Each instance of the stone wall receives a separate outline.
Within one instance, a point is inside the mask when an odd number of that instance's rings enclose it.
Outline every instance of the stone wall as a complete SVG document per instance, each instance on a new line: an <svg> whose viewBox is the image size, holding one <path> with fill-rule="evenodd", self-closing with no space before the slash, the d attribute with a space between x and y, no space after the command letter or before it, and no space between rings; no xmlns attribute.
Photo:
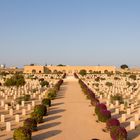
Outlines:
<svg viewBox="0 0 140 140"><path fill-rule="evenodd" d="M104 73L104 71L107 71L115 73L116 69L116 67L114 66L24 66L24 73L45 73L45 70L48 69L52 71L50 72L59 71L66 73L77 73L81 70L84 69L88 72L93 71L101 71L101 73Z"/></svg>

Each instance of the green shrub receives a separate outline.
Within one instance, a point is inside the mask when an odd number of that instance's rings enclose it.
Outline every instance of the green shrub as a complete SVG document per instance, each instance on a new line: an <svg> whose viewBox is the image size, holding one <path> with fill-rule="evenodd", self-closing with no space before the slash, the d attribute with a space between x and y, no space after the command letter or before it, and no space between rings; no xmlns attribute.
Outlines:
<svg viewBox="0 0 140 140"><path fill-rule="evenodd" d="M16 102L19 104L21 104L22 101L29 101L30 99L30 95L26 95L16 98Z"/></svg>
<svg viewBox="0 0 140 140"><path fill-rule="evenodd" d="M6 86L15 86L19 87L20 86L24 86L26 82L25 81L24 76L20 74L16 74L14 75L10 78L6 79L5 83L3 84Z"/></svg>
<svg viewBox="0 0 140 140"><path fill-rule="evenodd" d="M32 131L36 131L37 129L37 121L35 119L31 118L27 118L23 123L23 126L31 130Z"/></svg>
<svg viewBox="0 0 140 140"><path fill-rule="evenodd" d="M34 108L34 112L43 116L45 116L47 113L47 109L45 105L41 104L40 105L36 105Z"/></svg>
<svg viewBox="0 0 140 140"><path fill-rule="evenodd" d="M129 78L135 80L137 79L136 75L130 75Z"/></svg>
<svg viewBox="0 0 140 140"><path fill-rule="evenodd" d="M107 109L106 105L102 103L98 103L95 108L95 113L98 115L99 114L101 110L107 110Z"/></svg>
<svg viewBox="0 0 140 140"><path fill-rule="evenodd" d="M115 101L119 101L120 105L122 103L124 103L122 95L118 94L114 95L111 95L111 98L110 99L112 103Z"/></svg>
<svg viewBox="0 0 140 140"><path fill-rule="evenodd" d="M46 98L42 100L42 104L48 106L46 105L51 106L51 99L47 98Z"/></svg>
<svg viewBox="0 0 140 140"><path fill-rule="evenodd" d="M110 82L106 82L106 86L110 87L114 85Z"/></svg>
<svg viewBox="0 0 140 140"><path fill-rule="evenodd" d="M55 89L49 89L48 94L48 98L52 100L55 99L57 90Z"/></svg>
<svg viewBox="0 0 140 140"><path fill-rule="evenodd" d="M44 80L40 82L40 84L43 88L45 86L48 87L49 86L49 82L48 81L44 81Z"/></svg>
<svg viewBox="0 0 140 140"><path fill-rule="evenodd" d="M87 71L83 69L84 70L80 70L79 74L82 76L85 76L87 73Z"/></svg>
<svg viewBox="0 0 140 140"><path fill-rule="evenodd" d="M24 101L29 101L30 99L30 95L24 95L23 98Z"/></svg>
<svg viewBox="0 0 140 140"><path fill-rule="evenodd" d="M37 123L42 123L43 121L43 116L35 112L32 112L30 116L31 116L31 118L36 120Z"/></svg>
<svg viewBox="0 0 140 140"><path fill-rule="evenodd" d="M111 117L111 112L107 110L101 110L99 114L98 115L98 120L102 122L107 122Z"/></svg>
<svg viewBox="0 0 140 140"><path fill-rule="evenodd" d="M20 127L14 130L13 139L16 140L31 140L31 130L24 127Z"/></svg>

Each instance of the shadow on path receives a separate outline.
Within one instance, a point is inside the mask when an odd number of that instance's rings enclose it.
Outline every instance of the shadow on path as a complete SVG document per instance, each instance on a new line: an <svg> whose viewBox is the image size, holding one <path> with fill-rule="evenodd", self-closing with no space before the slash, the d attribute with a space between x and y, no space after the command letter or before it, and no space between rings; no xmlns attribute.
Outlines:
<svg viewBox="0 0 140 140"><path fill-rule="evenodd" d="M42 133L32 137L33 139L34 140L44 140L50 137L52 137L62 132L60 131L62 130L51 130L53 131L48 131L44 133Z"/></svg>
<svg viewBox="0 0 140 140"><path fill-rule="evenodd" d="M128 131L128 139L132 140L138 137L140 135L139 131L140 133L140 125L138 125L137 127L136 125L136 129Z"/></svg>

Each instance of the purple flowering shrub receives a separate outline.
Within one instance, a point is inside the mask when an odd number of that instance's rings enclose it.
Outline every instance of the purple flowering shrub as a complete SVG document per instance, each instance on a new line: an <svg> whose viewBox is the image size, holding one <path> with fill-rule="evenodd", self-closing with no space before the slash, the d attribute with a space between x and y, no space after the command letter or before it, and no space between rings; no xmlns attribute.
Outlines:
<svg viewBox="0 0 140 140"><path fill-rule="evenodd" d="M110 119L106 122L106 126L109 131L113 126L120 126L120 123L118 119L112 118Z"/></svg>
<svg viewBox="0 0 140 140"><path fill-rule="evenodd" d="M120 126L116 126L112 127L110 131L110 135L112 139L113 140L127 140L127 132L125 128Z"/></svg>
<svg viewBox="0 0 140 140"><path fill-rule="evenodd" d="M97 104L95 108L95 112L97 115L100 114L101 110L107 110L107 108L105 104L101 103L100 103L98 104Z"/></svg>
<svg viewBox="0 0 140 140"><path fill-rule="evenodd" d="M108 121L111 117L111 112L107 110L101 110L99 114L98 115L98 119L99 121L104 122Z"/></svg>

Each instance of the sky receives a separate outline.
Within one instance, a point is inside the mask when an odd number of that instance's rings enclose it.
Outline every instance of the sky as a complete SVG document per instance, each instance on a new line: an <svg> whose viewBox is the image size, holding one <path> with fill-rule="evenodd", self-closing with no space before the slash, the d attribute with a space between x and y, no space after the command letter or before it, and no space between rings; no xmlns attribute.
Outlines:
<svg viewBox="0 0 140 140"><path fill-rule="evenodd" d="M126 64L129 66L140 66L140 7L140 0L0 0L0 64L5 64L8 66L15 66L22 67L25 65L33 63L40 65L51 64L55 65L59 64L74 65L112 65L119 66L122 64Z"/></svg>

